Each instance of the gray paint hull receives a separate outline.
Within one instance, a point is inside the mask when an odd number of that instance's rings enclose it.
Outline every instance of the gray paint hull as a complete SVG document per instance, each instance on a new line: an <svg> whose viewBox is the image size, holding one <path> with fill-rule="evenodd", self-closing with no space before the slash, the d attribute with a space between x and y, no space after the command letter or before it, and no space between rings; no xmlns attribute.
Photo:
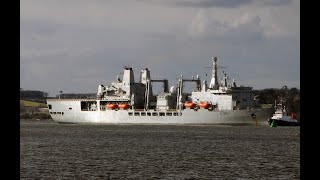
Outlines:
<svg viewBox="0 0 320 180"><path fill-rule="evenodd" d="M61 123L73 123L96 124L209 124L224 125L256 125L256 123L260 126L268 126L268 120L272 115L273 111L270 109L242 110L209 111L205 109L199 109L197 112L192 109L187 109L180 111L145 111L123 110L90 111L82 111L79 109L80 105L80 100L47 100L47 103L52 105L52 107L49 111L54 121ZM252 112L256 115L256 120L251 117ZM146 112L150 112L149 116Z"/></svg>

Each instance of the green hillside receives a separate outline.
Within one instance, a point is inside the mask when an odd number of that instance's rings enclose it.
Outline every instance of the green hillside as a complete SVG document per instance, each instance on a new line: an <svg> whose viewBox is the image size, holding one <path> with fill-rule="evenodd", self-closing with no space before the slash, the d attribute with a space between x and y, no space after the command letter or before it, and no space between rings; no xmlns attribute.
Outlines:
<svg viewBox="0 0 320 180"><path fill-rule="evenodd" d="M48 106L44 103L35 102L31 101L24 100L20 100L20 104L22 104L27 107L46 107Z"/></svg>

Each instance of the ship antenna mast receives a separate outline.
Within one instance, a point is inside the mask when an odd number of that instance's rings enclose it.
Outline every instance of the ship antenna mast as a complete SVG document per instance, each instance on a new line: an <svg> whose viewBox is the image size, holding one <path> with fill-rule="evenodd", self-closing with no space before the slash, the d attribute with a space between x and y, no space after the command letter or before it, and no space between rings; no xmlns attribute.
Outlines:
<svg viewBox="0 0 320 180"><path fill-rule="evenodd" d="M209 88L214 89L218 89L219 83L218 85L217 70L217 57L212 57L212 76L211 81L209 87Z"/></svg>

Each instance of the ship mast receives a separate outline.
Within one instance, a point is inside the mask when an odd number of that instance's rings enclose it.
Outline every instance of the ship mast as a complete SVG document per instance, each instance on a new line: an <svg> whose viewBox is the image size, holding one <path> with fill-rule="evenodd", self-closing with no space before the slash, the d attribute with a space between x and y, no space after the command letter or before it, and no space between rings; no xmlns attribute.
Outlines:
<svg viewBox="0 0 320 180"><path fill-rule="evenodd" d="M218 89L219 87L217 77L217 57L212 57L212 76L211 81L209 85L209 88L212 89Z"/></svg>

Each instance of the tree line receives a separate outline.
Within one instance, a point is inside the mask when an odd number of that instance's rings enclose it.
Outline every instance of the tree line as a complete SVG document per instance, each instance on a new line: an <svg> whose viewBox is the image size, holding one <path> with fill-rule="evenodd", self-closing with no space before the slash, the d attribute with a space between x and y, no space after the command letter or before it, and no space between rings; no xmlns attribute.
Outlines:
<svg viewBox="0 0 320 180"><path fill-rule="evenodd" d="M287 86L283 86L283 87L278 89L274 88L270 88L259 90L255 90L254 93L259 102L259 104L275 104L275 101L279 103L282 99L283 100L283 104L286 106L288 111L291 112L296 112L296 113L300 112L300 90L297 88L288 88Z"/></svg>
<svg viewBox="0 0 320 180"><path fill-rule="evenodd" d="M20 99L23 100L35 101L36 102L44 103L47 101L45 101L48 96L48 93L46 92L35 90L23 90L21 87L20 89Z"/></svg>

